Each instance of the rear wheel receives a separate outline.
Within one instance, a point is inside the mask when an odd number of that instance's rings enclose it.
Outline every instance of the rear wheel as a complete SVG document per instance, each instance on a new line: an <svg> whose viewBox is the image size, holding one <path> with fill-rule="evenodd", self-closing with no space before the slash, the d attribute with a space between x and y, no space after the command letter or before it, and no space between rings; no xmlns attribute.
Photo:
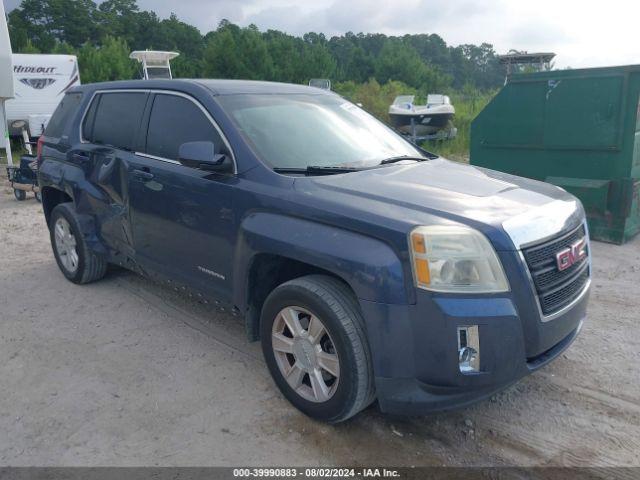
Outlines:
<svg viewBox="0 0 640 480"><path fill-rule="evenodd" d="M364 331L364 325L356 299L345 284L328 276L314 275L293 280L276 288L265 301L261 317L261 338L263 351L267 365L277 385L288 400L304 413L313 418L333 423L343 421L353 416L370 404L374 400L373 376L368 345Z"/></svg>
<svg viewBox="0 0 640 480"><path fill-rule="evenodd" d="M83 235L72 204L66 203L56 206L52 211L50 223L50 236L55 257L60 269L67 279L78 284L86 284L101 279L105 275L107 268L107 262L89 249Z"/></svg>

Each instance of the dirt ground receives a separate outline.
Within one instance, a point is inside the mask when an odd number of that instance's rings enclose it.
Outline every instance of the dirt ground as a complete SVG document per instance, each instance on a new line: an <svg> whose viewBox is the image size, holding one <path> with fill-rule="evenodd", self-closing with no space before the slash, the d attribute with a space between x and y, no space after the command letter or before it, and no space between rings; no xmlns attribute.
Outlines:
<svg viewBox="0 0 640 480"><path fill-rule="evenodd" d="M292 408L278 393L265 368L258 345L247 343L240 320L126 271L113 271L102 281L82 288L65 281L54 262L40 205L30 196L26 202L17 202L5 183L0 185L0 465L24 466L355 465L475 465L640 466L640 374L640 237L623 247L593 243L594 283L589 319L575 344L558 360L495 397L466 410L422 418L400 418L381 415L373 406L346 424L329 426L311 421Z"/></svg>

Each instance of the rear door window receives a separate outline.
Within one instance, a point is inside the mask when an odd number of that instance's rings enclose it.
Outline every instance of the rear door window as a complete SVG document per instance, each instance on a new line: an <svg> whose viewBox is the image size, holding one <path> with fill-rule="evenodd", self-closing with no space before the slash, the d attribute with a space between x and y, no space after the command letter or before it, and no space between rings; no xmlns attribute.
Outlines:
<svg viewBox="0 0 640 480"><path fill-rule="evenodd" d="M93 143L110 146L126 150L133 150L138 129L141 123L148 93L142 92L120 92L116 93L101 93L98 106L93 119L93 126L90 130L91 137L86 139Z"/></svg>
<svg viewBox="0 0 640 480"><path fill-rule="evenodd" d="M81 93L68 93L63 98L53 114L45 130L45 136L55 138L59 138L63 136L68 123L77 111L81 102L83 94Z"/></svg>
<svg viewBox="0 0 640 480"><path fill-rule="evenodd" d="M93 129L95 121L95 117L97 109L99 105L100 99L100 95L96 95L93 99L89 108L84 118L82 125L82 139L89 141L91 141L93 137Z"/></svg>
<svg viewBox="0 0 640 480"><path fill-rule="evenodd" d="M149 122L146 144L146 153L159 157L172 160L177 160L179 147L184 143L195 141L212 141L216 147L216 152L220 153L222 148L221 139L215 127L201 109L192 101L186 98L174 95L158 94L155 98Z"/></svg>

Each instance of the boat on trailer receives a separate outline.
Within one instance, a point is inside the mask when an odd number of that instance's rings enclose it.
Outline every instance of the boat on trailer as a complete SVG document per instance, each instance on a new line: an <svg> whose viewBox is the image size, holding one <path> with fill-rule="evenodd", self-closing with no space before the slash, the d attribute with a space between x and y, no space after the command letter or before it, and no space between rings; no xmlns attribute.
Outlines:
<svg viewBox="0 0 640 480"><path fill-rule="evenodd" d="M389 116L393 127L400 132L415 136L431 135L443 130L447 130L451 128L450 122L455 114L455 109L447 95L435 94L428 94L426 105L415 105L415 95L402 95L397 97L389 109Z"/></svg>

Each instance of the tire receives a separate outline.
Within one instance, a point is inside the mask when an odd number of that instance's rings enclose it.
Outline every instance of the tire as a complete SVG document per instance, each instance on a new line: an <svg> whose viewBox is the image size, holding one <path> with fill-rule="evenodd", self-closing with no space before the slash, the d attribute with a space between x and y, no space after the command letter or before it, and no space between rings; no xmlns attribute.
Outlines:
<svg viewBox="0 0 640 480"><path fill-rule="evenodd" d="M311 418L330 423L342 422L355 415L372 403L375 397L371 357L364 327L364 323L356 298L347 286L337 279L322 275L310 275L287 282L276 288L266 299L261 314L261 340L264 357L274 381L285 397L297 408ZM292 333L301 327L299 334Z"/></svg>
<svg viewBox="0 0 640 480"><path fill-rule="evenodd" d="M56 206L52 211L50 223L50 237L55 259L61 271L68 280L77 284L86 284L99 280L105 276L108 263L89 249L87 245L76 216L74 206L70 203L64 203Z"/></svg>
<svg viewBox="0 0 640 480"><path fill-rule="evenodd" d="M42 196L41 192L35 192L35 198L37 202L42 203Z"/></svg>
<svg viewBox="0 0 640 480"><path fill-rule="evenodd" d="M14 189L14 194L15 198L19 201L23 201L26 200L26 193L24 190Z"/></svg>

